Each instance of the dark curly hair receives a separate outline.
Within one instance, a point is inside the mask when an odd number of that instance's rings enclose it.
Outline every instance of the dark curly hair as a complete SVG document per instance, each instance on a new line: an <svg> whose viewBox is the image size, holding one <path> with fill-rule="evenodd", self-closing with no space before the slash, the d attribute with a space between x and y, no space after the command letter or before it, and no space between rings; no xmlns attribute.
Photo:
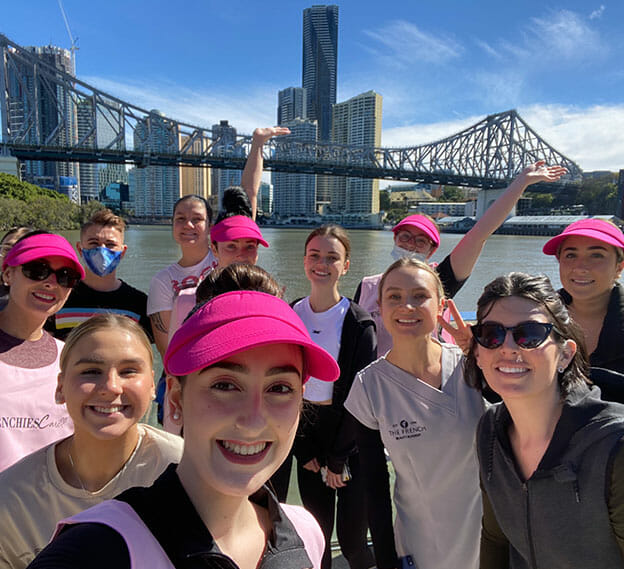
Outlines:
<svg viewBox="0 0 624 569"><path fill-rule="evenodd" d="M221 221L229 217L240 215L252 218L252 210L249 198L245 191L240 186L231 186L226 188L223 194L221 207L215 220L215 225Z"/></svg>
<svg viewBox="0 0 624 569"><path fill-rule="evenodd" d="M562 345L566 339L573 340L577 347L576 353L564 371L556 374L562 397L567 395L575 385L585 383L590 384L584 336L580 328L571 318L565 305L547 277L542 275L530 275L518 272L513 272L497 278L487 285L478 301L477 320L480 324L485 320L496 302L501 299L511 297L519 297L532 301L545 309L554 325L552 332L553 337L558 344ZM465 381L471 386L482 392L487 385L486 379L477 364L475 353L476 342L473 337L471 348L465 360Z"/></svg>

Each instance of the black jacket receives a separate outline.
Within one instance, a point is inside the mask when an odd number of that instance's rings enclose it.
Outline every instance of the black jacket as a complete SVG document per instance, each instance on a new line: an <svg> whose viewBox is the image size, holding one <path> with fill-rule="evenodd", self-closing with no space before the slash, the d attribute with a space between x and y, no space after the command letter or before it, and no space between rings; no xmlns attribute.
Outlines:
<svg viewBox="0 0 624 569"><path fill-rule="evenodd" d="M332 472L340 473L348 457L357 451L355 440L355 419L344 408L344 403L357 373L376 359L376 342L375 325L371 315L351 300L350 305L345 315L341 336L340 350L337 360L340 370L340 375L334 386L332 404L327 406L310 405L304 407L299 431L295 444L294 452L300 464L304 464L313 458L317 458L322 465L327 465Z"/></svg>

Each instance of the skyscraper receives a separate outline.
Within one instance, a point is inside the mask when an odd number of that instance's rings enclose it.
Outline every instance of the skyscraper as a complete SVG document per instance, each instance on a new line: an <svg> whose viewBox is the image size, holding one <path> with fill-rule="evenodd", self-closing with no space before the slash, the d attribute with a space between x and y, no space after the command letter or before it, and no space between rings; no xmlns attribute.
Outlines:
<svg viewBox="0 0 624 569"><path fill-rule="evenodd" d="M84 99L77 104L77 120L78 138L79 146L83 148L96 149L96 132L94 116L94 105L92 99ZM98 198L99 194L98 172L97 163L80 163L79 173L80 191L80 196L83 203Z"/></svg>
<svg viewBox="0 0 624 569"><path fill-rule="evenodd" d="M212 125L212 139L214 142L212 154L218 156L245 157L245 152L243 147L236 145L237 132L235 127L229 125L228 120L221 120L219 124ZM242 174L242 170L228 169L212 169L212 195L218 195L218 202L220 207L224 190L231 185L240 186Z"/></svg>
<svg viewBox="0 0 624 569"><path fill-rule="evenodd" d="M299 118L303 119L307 118L307 112L306 89L299 87L288 87L278 92L278 101L277 124L282 125L286 122Z"/></svg>
<svg viewBox="0 0 624 569"><path fill-rule="evenodd" d="M72 145L78 141L77 110L75 102L67 91L61 88L52 89L42 80L34 76L30 67L26 65L19 69L9 69L7 80L8 101L8 126L11 132L20 136L23 142L32 144L50 139L50 144L61 146ZM24 167L24 176L26 180L61 190L60 177L78 178L79 166L75 162L26 161ZM50 45L36 47L32 46L25 49L36 55L41 62L59 71L74 75L74 68L70 51ZM70 197L78 199L77 192ZM35 92L37 97L35 104Z"/></svg>
<svg viewBox="0 0 624 569"><path fill-rule="evenodd" d="M332 141L341 144L365 146L370 148L379 147L381 143L382 109L382 96L371 90L333 106ZM344 211L348 213L377 213L379 209L379 180L333 177L331 185L331 206L333 211Z"/></svg>
<svg viewBox="0 0 624 569"><path fill-rule="evenodd" d="M316 176L308 174L273 172L272 175L274 207L274 212L279 216L300 215L314 215L316 211ZM291 129L291 135L281 136L276 142L275 159L286 158L296 158L296 150L282 148L280 143L286 142L290 139L295 139L306 142L315 142L317 135L317 126L316 121L296 118L292 121L287 122L282 125Z"/></svg>
<svg viewBox="0 0 624 569"><path fill-rule="evenodd" d="M336 101L338 14L338 5L315 5L310 8L306 8L303 13L303 63L302 86L306 89L307 103L307 118L318 121L318 140L329 141L331 132L332 106Z"/></svg>
<svg viewBox="0 0 624 569"><path fill-rule="evenodd" d="M171 217L173 210L173 206L180 194L179 167L147 166L143 168L135 169L131 178L132 190L134 194L135 214L140 217L158 218ZM172 154L178 153L179 147L179 134L177 124L168 121L160 111L152 110L148 116L137 121L134 133L134 151L148 150Z"/></svg>

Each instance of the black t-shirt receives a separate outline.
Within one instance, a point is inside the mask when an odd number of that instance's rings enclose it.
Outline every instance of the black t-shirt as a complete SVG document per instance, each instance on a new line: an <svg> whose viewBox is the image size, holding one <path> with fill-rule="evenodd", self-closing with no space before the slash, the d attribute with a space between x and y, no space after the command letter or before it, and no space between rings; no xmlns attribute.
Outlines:
<svg viewBox="0 0 624 569"><path fill-rule="evenodd" d="M59 339L64 340L72 329L91 316L105 312L111 312L126 315L140 324L153 343L151 324L146 312L147 302L147 294L121 281L121 286L113 291L98 291L81 282L73 289L63 308L47 321L45 329Z"/></svg>

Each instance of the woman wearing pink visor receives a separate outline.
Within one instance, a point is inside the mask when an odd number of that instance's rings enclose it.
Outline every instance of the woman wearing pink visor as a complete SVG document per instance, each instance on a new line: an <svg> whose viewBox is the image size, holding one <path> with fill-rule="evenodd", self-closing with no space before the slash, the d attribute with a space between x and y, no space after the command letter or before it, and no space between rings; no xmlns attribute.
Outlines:
<svg viewBox="0 0 624 569"><path fill-rule="evenodd" d="M300 507L279 504L263 486L288 454L296 432L302 400L303 384L310 375L326 381L334 381L340 372L334 359L311 340L303 323L284 301L264 292L238 291L222 294L207 302L188 318L172 338L164 358L176 421L184 425L185 443L180 465L171 465L151 487L133 489L61 523L54 540L30 566L34 569L46 567L137 568L172 568L195 558L205 566L251 569L272 567L319 568L324 545L321 531L312 516ZM93 551L103 551L105 555L94 556Z"/></svg>
<svg viewBox="0 0 624 569"><path fill-rule="evenodd" d="M624 267L624 233L612 223L598 219L585 219L570 224L562 233L548 241L543 248L544 254L556 256L559 263L560 280L563 287L559 292L571 315L583 330L591 367L607 369L624 375L624 291L618 280ZM597 378L592 368L592 380Z"/></svg>
<svg viewBox="0 0 624 569"><path fill-rule="evenodd" d="M62 344L42 329L47 319L62 308L71 290L85 274L72 246L62 236L34 231L18 240L4 257L2 265L2 284L8 292L8 302L0 314L0 412L3 422L0 432L0 471L5 469L25 456L46 445L71 434L73 426L64 406L55 404L55 390Z"/></svg>
<svg viewBox="0 0 624 569"><path fill-rule="evenodd" d="M546 166L544 161L539 161L524 169L513 181L502 195L487 209L483 215L454 248L436 267L444 288L446 298L453 298L461 288L470 275L488 238L504 221L527 187L538 182L552 182L557 180L568 171L562 166ZM412 215L405 218L393 228L394 238L394 247L392 253L394 260L404 257L414 258L423 261L428 261L440 244L440 235L435 223L431 218L421 215ZM378 287L382 274L367 276L362 280L353 299L372 315L376 323L378 345L377 354L382 357L392 346L390 335L384 327L377 302L378 294Z"/></svg>

